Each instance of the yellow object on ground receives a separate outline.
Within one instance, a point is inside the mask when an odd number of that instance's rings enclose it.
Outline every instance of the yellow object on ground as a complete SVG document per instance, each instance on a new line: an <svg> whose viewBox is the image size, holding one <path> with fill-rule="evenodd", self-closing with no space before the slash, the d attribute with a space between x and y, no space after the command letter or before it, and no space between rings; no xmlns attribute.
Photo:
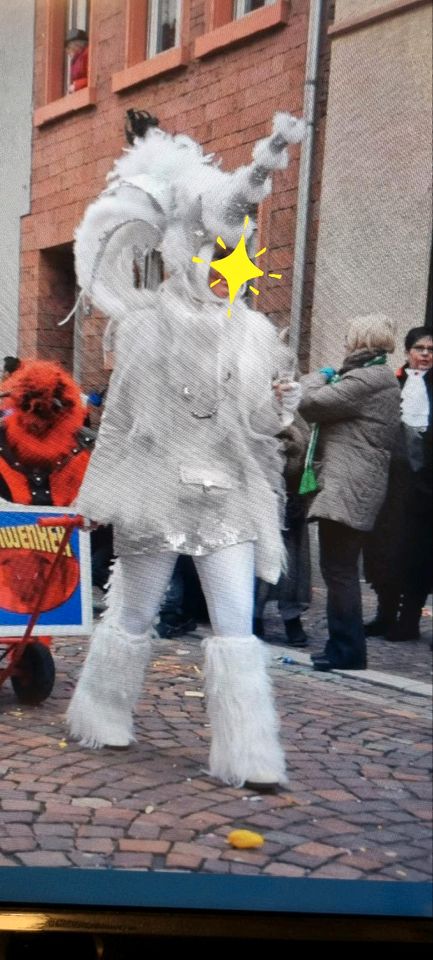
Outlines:
<svg viewBox="0 0 433 960"><path fill-rule="evenodd" d="M262 847L265 841L263 836L257 833L247 830L238 829L231 832L228 836L228 842L234 847L239 849L254 848Z"/></svg>

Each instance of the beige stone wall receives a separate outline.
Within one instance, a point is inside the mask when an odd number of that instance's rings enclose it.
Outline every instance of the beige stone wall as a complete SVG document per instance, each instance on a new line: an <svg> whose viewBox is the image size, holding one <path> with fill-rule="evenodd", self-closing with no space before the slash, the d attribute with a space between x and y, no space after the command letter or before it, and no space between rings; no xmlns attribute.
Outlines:
<svg viewBox="0 0 433 960"><path fill-rule="evenodd" d="M358 17L362 15L367 15L384 6L390 1L388 0L336 0L335 13L335 24L350 17Z"/></svg>
<svg viewBox="0 0 433 960"><path fill-rule="evenodd" d="M431 237L431 7L427 4L353 32L334 37L332 46L327 125L313 309L311 366L342 359L345 327L353 315L381 311L397 320L399 340L409 327L424 322ZM349 7L371 7L375 0L339 0L339 19L349 14Z"/></svg>
<svg viewBox="0 0 433 960"><path fill-rule="evenodd" d="M32 88L34 7L33 0L0 0L0 129L1 133L0 146L0 370L3 356L16 353L19 312L19 275L20 217L29 212L30 168L32 126Z"/></svg>

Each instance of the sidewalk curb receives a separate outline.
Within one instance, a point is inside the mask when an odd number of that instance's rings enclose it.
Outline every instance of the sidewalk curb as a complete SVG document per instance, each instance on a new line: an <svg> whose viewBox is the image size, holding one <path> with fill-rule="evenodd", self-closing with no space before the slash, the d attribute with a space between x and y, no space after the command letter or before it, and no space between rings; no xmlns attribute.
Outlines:
<svg viewBox="0 0 433 960"><path fill-rule="evenodd" d="M431 684L418 681L403 677L371 670L349 670L335 669L331 672L336 675L346 676L376 686L382 686L394 689L399 690L405 693L428 698L432 698L433 691ZM285 645L271 644L277 654L285 655L290 657L294 663L304 666L311 666L311 660L309 654L299 652L290 648ZM274 662L278 657L272 657Z"/></svg>

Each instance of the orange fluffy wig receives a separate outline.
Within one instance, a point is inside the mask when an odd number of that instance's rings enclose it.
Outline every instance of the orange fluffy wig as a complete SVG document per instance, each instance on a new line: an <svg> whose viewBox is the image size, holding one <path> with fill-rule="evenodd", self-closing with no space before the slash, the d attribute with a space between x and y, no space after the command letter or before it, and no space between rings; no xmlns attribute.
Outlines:
<svg viewBox="0 0 433 960"><path fill-rule="evenodd" d="M68 373L57 363L43 360L23 361L21 366L0 385L3 395L2 403L3 415L2 421L8 442L22 462L49 467L72 450L75 444L77 431L82 427L86 414L79 387Z"/></svg>

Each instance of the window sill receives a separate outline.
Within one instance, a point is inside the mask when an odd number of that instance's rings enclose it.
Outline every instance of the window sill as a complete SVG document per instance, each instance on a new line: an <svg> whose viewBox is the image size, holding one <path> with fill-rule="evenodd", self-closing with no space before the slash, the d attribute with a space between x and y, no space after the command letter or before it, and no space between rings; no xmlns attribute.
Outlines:
<svg viewBox="0 0 433 960"><path fill-rule="evenodd" d="M200 58L257 34L287 23L290 11L290 0L278 0L273 5L264 7L245 15L238 20L234 20L212 31L197 38L194 45L194 57Z"/></svg>
<svg viewBox="0 0 433 960"><path fill-rule="evenodd" d="M188 65L189 59L188 47L182 46L164 51L149 59L140 62L114 74L112 78L112 91L117 93L137 84L151 79L180 67Z"/></svg>
<svg viewBox="0 0 433 960"><path fill-rule="evenodd" d="M82 109L96 104L96 89L91 87L87 87L63 97L34 110L33 125L38 127L68 115Z"/></svg>
<svg viewBox="0 0 433 960"><path fill-rule="evenodd" d="M82 110L86 107L94 107L96 103L96 91L94 87L84 87L83 90L78 90L74 93L68 93L66 97L61 97L60 100L54 100L43 107L38 107L33 116L33 126L37 127L41 127L46 123L51 123L52 120L56 120L60 117L65 117L72 113L76 113L77 110Z"/></svg>

